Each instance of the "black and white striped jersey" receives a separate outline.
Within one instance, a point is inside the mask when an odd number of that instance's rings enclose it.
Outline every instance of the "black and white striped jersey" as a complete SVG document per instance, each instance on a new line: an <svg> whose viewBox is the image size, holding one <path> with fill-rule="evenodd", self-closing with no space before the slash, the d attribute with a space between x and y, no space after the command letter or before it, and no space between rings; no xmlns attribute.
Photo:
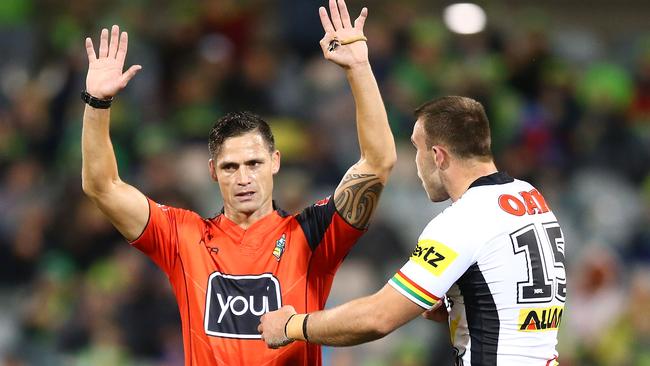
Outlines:
<svg viewBox="0 0 650 366"><path fill-rule="evenodd" d="M494 174L477 179L460 198L431 221L420 235L417 246L408 261L389 282L395 289L425 309L430 309L446 296L448 302L450 331L458 365L557 365L557 332L561 322L566 294L566 274L564 264L565 243L562 231L555 216L538 190L526 182L514 179L503 173Z"/></svg>

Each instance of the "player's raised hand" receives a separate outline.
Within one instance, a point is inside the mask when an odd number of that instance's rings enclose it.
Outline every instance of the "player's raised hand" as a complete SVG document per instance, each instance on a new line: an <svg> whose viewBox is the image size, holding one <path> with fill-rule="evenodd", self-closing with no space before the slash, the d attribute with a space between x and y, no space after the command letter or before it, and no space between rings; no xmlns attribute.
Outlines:
<svg viewBox="0 0 650 366"><path fill-rule="evenodd" d="M278 348L289 344L293 342L292 340L288 338L285 331L285 327L290 317L296 313L295 309L291 305L286 305L277 310L266 313L260 319L260 325L258 326L258 330L262 336L262 340L264 340L269 348Z"/></svg>
<svg viewBox="0 0 650 366"><path fill-rule="evenodd" d="M114 96L127 85L130 80L143 66L137 65L133 65L125 73L123 71L128 45L128 36L126 32L120 33L118 25L113 25L110 35L110 43L109 40L109 33L107 29L102 29L100 38L99 51L99 55L96 54L91 38L86 38L85 45L88 57L89 67L86 82L86 91L91 95L100 99L107 99Z"/></svg>
<svg viewBox="0 0 650 366"><path fill-rule="evenodd" d="M325 34L320 43L325 58L345 68L349 68L355 65L368 63L368 48L366 44L363 29L368 12L367 8L363 8L358 18L352 24L348 10L344 0L329 0L330 15L324 7L320 7L319 12L320 18Z"/></svg>

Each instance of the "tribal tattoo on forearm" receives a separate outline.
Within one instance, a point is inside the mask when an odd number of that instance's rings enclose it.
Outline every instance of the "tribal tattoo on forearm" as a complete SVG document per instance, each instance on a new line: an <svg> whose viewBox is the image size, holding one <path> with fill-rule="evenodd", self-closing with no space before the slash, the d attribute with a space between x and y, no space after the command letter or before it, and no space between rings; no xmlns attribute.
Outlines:
<svg viewBox="0 0 650 366"><path fill-rule="evenodd" d="M384 187L377 175L373 174L363 174L349 173L343 179L335 197L335 205L338 212L349 224L359 229L363 229L367 228L371 216L378 204L379 198Z"/></svg>

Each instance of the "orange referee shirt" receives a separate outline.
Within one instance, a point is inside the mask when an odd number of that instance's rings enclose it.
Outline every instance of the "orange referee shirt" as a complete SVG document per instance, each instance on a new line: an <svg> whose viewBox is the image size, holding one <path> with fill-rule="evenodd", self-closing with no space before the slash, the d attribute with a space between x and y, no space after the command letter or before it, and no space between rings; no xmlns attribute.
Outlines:
<svg viewBox="0 0 650 366"><path fill-rule="evenodd" d="M147 254L168 276L178 303L182 324L185 366L212 365L321 365L320 346L303 342L295 342L288 346L277 350L268 349L256 330L262 313L275 310L286 304L293 305L298 313L312 312L324 308L336 270L353 245L363 232L349 225L336 211L333 201L329 197L292 216L277 209L244 230L221 214L211 219L203 219L196 212L160 205L149 199L150 213L149 220L142 235L131 244Z"/></svg>

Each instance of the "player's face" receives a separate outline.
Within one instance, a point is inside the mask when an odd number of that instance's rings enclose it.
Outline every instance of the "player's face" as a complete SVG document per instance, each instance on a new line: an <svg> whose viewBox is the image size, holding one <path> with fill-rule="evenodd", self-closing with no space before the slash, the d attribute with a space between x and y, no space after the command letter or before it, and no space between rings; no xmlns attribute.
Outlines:
<svg viewBox="0 0 650 366"><path fill-rule="evenodd" d="M419 119L415 123L411 140L416 149L416 164L418 175L427 194L430 200L434 202L441 202L447 200L449 196L445 188L440 175L440 171L437 166L432 148L427 148L426 141L426 133L424 129L423 120Z"/></svg>
<svg viewBox="0 0 650 366"><path fill-rule="evenodd" d="M259 211L272 211L273 176L278 172L280 165L280 154L277 150L273 152L269 152L268 146L261 135L257 132L251 132L240 136L229 138L225 140L217 157L210 161L210 170L213 179L218 182L226 210L238 214L243 214L249 216Z"/></svg>

